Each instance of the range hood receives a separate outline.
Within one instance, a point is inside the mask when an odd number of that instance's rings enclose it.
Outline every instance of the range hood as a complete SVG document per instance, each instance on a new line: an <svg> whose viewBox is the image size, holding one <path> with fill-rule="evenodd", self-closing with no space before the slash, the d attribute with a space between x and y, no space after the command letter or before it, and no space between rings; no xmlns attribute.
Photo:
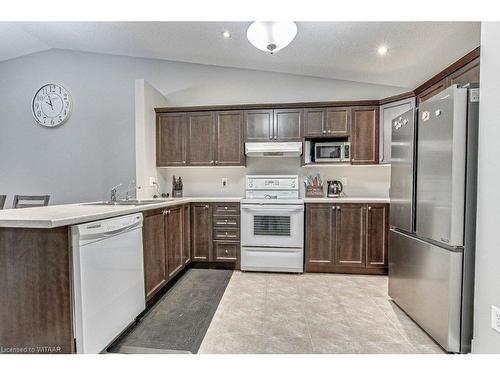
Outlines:
<svg viewBox="0 0 500 375"><path fill-rule="evenodd" d="M245 152L246 156L251 157L300 157L302 154L302 142L245 142Z"/></svg>

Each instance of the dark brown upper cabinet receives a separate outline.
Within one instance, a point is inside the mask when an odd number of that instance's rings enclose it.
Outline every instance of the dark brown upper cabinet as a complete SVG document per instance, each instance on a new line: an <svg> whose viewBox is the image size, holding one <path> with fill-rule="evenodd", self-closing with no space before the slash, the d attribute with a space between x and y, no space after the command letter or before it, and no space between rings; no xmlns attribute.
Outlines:
<svg viewBox="0 0 500 375"><path fill-rule="evenodd" d="M480 79L480 59L479 57L465 65L450 75L449 80L450 85L458 84L460 86L464 86L470 84L479 83Z"/></svg>
<svg viewBox="0 0 500 375"><path fill-rule="evenodd" d="M379 148L379 131L378 127L379 117L379 111L378 107L354 107L352 110L351 137L351 164L378 164Z"/></svg>
<svg viewBox="0 0 500 375"><path fill-rule="evenodd" d="M166 233L167 260L168 278L171 279L184 267L183 255L183 249L184 245L183 240L184 233L183 206L177 206L172 208L168 208L166 211L165 227Z"/></svg>
<svg viewBox="0 0 500 375"><path fill-rule="evenodd" d="M215 145L215 164L221 166L237 166L245 164L243 133L243 111L222 111L216 112Z"/></svg>
<svg viewBox="0 0 500 375"><path fill-rule="evenodd" d="M366 239L367 247L366 251L367 255L366 265L368 268L379 267L386 267L388 263L388 242L387 237L388 229L389 205L385 204L369 204L367 208L367 214Z"/></svg>
<svg viewBox="0 0 500 375"><path fill-rule="evenodd" d="M346 107L335 107L331 108L326 108L326 131L328 136L349 136L350 130L350 108Z"/></svg>
<svg viewBox="0 0 500 375"><path fill-rule="evenodd" d="M191 166L210 166L215 164L214 155L214 135L215 117L214 112L194 112L192 113L188 113L187 128L187 163Z"/></svg>
<svg viewBox="0 0 500 375"><path fill-rule="evenodd" d="M431 86L422 92L416 97L417 99L417 105L418 105L435 95L449 87L449 77L447 77Z"/></svg>
<svg viewBox="0 0 500 375"><path fill-rule="evenodd" d="M278 109L274 111L273 141L285 141L283 142L295 141L297 142L302 140L302 135L303 109Z"/></svg>
<svg viewBox="0 0 500 375"><path fill-rule="evenodd" d="M157 115L157 166L230 166L245 165L245 160L243 148L243 111L199 111L201 112L163 113Z"/></svg>
<svg viewBox="0 0 500 375"><path fill-rule="evenodd" d="M325 122L325 108L305 108L304 111L304 137L319 137L327 135L327 128Z"/></svg>
<svg viewBox="0 0 500 375"><path fill-rule="evenodd" d="M212 216L211 205L208 203L192 203L191 206L191 257L193 261L211 261L212 249Z"/></svg>
<svg viewBox="0 0 500 375"><path fill-rule="evenodd" d="M273 140L273 110L247 110L244 115L245 137L246 141L251 142L264 142Z"/></svg>
<svg viewBox="0 0 500 375"><path fill-rule="evenodd" d="M245 111L244 123L245 131L245 138L247 142L260 142L283 141L302 141L302 135L303 109L277 109L275 110L249 110Z"/></svg>
<svg viewBox="0 0 500 375"><path fill-rule="evenodd" d="M156 134L156 142L157 166L182 166L187 164L186 157L186 131L187 117L185 113L167 113L157 115Z"/></svg>
<svg viewBox="0 0 500 375"><path fill-rule="evenodd" d="M144 275L145 279L145 288L146 300L148 300L167 283L168 278L167 273L167 256L166 252L164 215L162 210L157 210L153 211L144 211L143 235Z"/></svg>

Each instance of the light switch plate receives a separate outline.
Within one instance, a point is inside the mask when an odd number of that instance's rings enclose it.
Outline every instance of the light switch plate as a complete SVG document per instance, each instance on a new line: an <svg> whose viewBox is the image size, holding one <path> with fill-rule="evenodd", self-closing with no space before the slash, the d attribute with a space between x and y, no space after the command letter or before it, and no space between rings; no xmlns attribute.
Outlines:
<svg viewBox="0 0 500 375"><path fill-rule="evenodd" d="M492 329L500 333L500 308L496 307L497 306L492 305L491 310L491 321Z"/></svg>

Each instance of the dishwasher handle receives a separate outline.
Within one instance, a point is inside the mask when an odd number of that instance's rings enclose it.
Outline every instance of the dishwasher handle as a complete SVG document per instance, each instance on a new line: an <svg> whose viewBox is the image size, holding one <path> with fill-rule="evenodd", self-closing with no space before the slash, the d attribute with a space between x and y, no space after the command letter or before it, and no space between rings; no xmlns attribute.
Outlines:
<svg viewBox="0 0 500 375"><path fill-rule="evenodd" d="M127 232L134 229L142 227L143 219L142 214L134 214L106 220L84 224L76 226L76 234L80 243L108 238Z"/></svg>

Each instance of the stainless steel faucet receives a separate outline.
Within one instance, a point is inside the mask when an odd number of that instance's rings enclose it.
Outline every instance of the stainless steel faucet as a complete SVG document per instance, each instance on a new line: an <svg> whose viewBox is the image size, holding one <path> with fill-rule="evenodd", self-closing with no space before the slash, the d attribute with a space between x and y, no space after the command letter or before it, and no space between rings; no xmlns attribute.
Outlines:
<svg viewBox="0 0 500 375"><path fill-rule="evenodd" d="M112 202L116 202L117 198L117 188L123 185L121 183L115 186L111 189L111 194L110 199Z"/></svg>
<svg viewBox="0 0 500 375"><path fill-rule="evenodd" d="M128 185L126 193L125 200L129 200L131 198L130 194L133 188L135 191L136 187L138 190L140 187L136 185L136 184L135 180L131 180L129 184Z"/></svg>

